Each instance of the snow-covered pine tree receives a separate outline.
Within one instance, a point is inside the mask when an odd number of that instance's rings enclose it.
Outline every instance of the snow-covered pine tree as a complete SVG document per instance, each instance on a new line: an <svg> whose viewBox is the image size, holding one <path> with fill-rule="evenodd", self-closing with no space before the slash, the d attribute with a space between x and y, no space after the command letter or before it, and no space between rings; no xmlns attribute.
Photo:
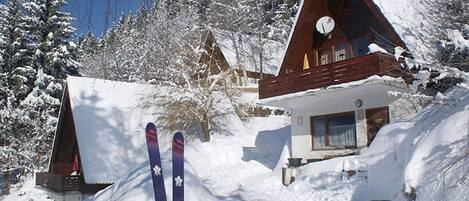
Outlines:
<svg viewBox="0 0 469 201"><path fill-rule="evenodd" d="M26 129L22 131L16 139L19 140L23 143L22 149L24 157L22 162L25 168L32 170L43 170L47 165L47 161L52 144L53 136L57 122L57 112L60 106L60 96L63 90L60 81L52 76L45 74L40 68L37 74L32 92L21 102L20 106L24 120L21 122Z"/></svg>
<svg viewBox="0 0 469 201"><path fill-rule="evenodd" d="M298 8L299 3L292 0L282 0L276 4L271 4L272 19L272 23L268 24L269 28L268 38L272 40L278 41L286 45L289 34L293 25L294 18Z"/></svg>
<svg viewBox="0 0 469 201"><path fill-rule="evenodd" d="M0 33L0 72L5 72L4 67L5 59L4 61L5 47L6 39L3 33ZM5 5L1 4L0 5L0 27L4 27L6 23L7 23L5 18L7 14L7 9Z"/></svg>
<svg viewBox="0 0 469 201"><path fill-rule="evenodd" d="M2 136L1 140L2 157L6 157L1 167L5 169L18 168L24 168L27 173L45 168L55 128L62 90L61 80L68 74L77 74L76 68L77 64L74 60L78 48L70 41L74 30L71 26L72 19L68 13L59 12L59 8L66 2L59 0L32 0L22 4L17 1L11 0L15 6L7 6L6 18L9 23L21 28L12 29L13 26L1 26L6 30L15 30L1 33L14 33L12 37L7 38L7 46L12 42L14 48L8 48L6 54L11 54L11 49L24 54L15 53L12 57L7 56L9 65L4 69L7 77L11 77L6 84L2 80L1 94L10 98L1 103L5 106L0 108ZM8 95L13 92L17 94L20 90L18 83L28 83L28 92L17 95ZM14 7L19 7L18 17L13 19L11 14ZM17 104L10 104L13 99ZM23 38L16 36L24 36Z"/></svg>
<svg viewBox="0 0 469 201"><path fill-rule="evenodd" d="M94 37L94 36L91 32L87 32L86 35L81 35L78 40L78 53L81 57L82 56L86 54L93 54L94 52L97 48L98 43L98 39Z"/></svg>
<svg viewBox="0 0 469 201"><path fill-rule="evenodd" d="M66 0L32 0L23 4L30 16L30 21L35 29L32 34L36 43L36 50L34 58L35 65L37 69L42 68L46 74L48 74L58 78L64 79L67 74L72 75L78 75L78 64L76 61L76 54L73 54L75 46L68 41L74 37L75 28L73 28L72 23L74 19L69 13L60 11L60 8L66 4Z"/></svg>
<svg viewBox="0 0 469 201"><path fill-rule="evenodd" d="M3 53L3 62L2 71L10 73L9 78L10 87L15 94L17 101L21 100L25 98L32 88L35 71L31 65L33 51L31 46L32 42L30 35L31 27L26 19L28 19L24 14L22 6L18 0L8 0L5 11L4 11L1 29L0 36L3 39L0 45Z"/></svg>

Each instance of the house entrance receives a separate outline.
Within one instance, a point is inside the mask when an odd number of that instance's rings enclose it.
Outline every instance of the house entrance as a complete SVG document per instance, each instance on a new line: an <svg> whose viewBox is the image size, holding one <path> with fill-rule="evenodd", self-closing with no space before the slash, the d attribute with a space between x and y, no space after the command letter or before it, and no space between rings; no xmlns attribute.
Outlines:
<svg viewBox="0 0 469 201"><path fill-rule="evenodd" d="M376 135L380 129L380 128L389 123L389 109L388 107L384 107L382 108L368 109L367 108L366 113L367 131L368 145L369 146L376 136Z"/></svg>

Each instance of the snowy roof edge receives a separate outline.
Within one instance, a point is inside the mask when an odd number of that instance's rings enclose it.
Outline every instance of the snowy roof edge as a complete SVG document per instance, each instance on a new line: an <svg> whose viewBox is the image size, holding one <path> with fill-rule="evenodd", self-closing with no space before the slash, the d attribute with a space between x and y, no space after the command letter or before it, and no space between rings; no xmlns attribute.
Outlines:
<svg viewBox="0 0 469 201"><path fill-rule="evenodd" d="M280 58L276 74L278 76L280 72L282 66L285 59L286 54L291 42L291 40L295 31L299 17L301 14L304 5L304 1L306 0L301 0L298 10L298 11L296 14L294 23L292 28L290 32L289 38L284 48L284 50L282 54L281 59Z"/></svg>
<svg viewBox="0 0 469 201"><path fill-rule="evenodd" d="M55 127L54 137L52 143L53 141L52 148L53 149L54 149L57 142L56 141L57 135L59 131L59 123L61 120L60 116L63 112L65 101L67 91L68 91L67 85L67 81L66 81L64 89L62 93L62 101L60 104L59 112L58 121ZM48 162L47 171L50 172L50 167L52 162L53 150L52 150L49 157Z"/></svg>
<svg viewBox="0 0 469 201"><path fill-rule="evenodd" d="M282 100L291 99L296 97L312 95L316 95L319 93L328 93L332 91L338 90L342 90L347 88L363 86L364 85L379 84L383 84L392 86L398 88L409 90L406 86L405 81L401 78L395 78L387 76L382 76L374 75L364 79L341 84L333 85L323 88L311 89L294 93L286 94L278 96L258 100L257 103L261 105L265 105L269 103L269 102Z"/></svg>

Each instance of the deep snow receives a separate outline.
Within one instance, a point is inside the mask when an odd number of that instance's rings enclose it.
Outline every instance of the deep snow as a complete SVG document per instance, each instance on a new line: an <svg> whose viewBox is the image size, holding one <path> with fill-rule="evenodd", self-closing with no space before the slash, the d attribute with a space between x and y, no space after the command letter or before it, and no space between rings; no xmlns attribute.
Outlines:
<svg viewBox="0 0 469 201"><path fill-rule="evenodd" d="M195 143L187 146L185 152L185 176L186 200L206 201L213 200L242 200L254 198L258 200L270 200L274 198L270 191L262 192L257 189L255 185L276 185L283 188L280 183L280 177L272 178L272 169L275 167L282 150L282 146L289 137L289 117L271 117L269 118L256 118L248 120L245 126L241 125L241 121L236 118L229 118L230 124L225 127L228 134L232 131L237 131L237 135L215 135L210 143ZM143 164L112 186L99 193L89 200L114 200L118 201L129 200L146 200L153 197L153 192L148 162ZM171 197L171 154L168 150L162 153L163 165L167 195ZM243 151L243 147L257 147L256 152Z"/></svg>
<svg viewBox="0 0 469 201"><path fill-rule="evenodd" d="M407 200L406 196L411 197L414 188L417 201L438 200L464 201L469 199L467 191L469 187L469 84L461 84L443 95L447 98L430 105L414 116L388 125L381 129L375 140L368 149L362 151L362 155L345 157L310 164L301 168L301 173L293 184L287 187L281 185L281 167L284 167L289 154L289 143L290 121L289 117L250 118L242 122L237 118L232 116L225 126L228 135L216 134L210 143L192 143L186 147L186 200L205 201L215 200L268 201L276 200L281 201L299 200L303 201L340 200L356 200L385 199L403 201ZM89 199L91 201L102 201L147 200L153 197L153 192L148 164L146 161L128 175L121 178L113 185ZM48 200L48 194L34 188L31 180L22 189L6 197L4 201L39 200ZM166 178L167 196L171 195L170 151L164 151L163 156L163 168Z"/></svg>
<svg viewBox="0 0 469 201"><path fill-rule="evenodd" d="M302 201L341 200L350 200L359 201L377 199L404 201L411 196L414 188L417 201L438 200L464 201L469 199L469 185L469 84L461 84L443 95L446 99L432 104L416 115L383 127L369 148L362 151L362 155L345 157L310 164L301 168L301 173L293 184L287 187L281 186L281 167L284 167L289 154L289 144L290 120L287 116L260 118L250 118L242 122L238 117L230 116L225 126L226 136L220 133L214 136L211 143L201 143L197 142L187 145L186 154L186 200L197 201L224 200L255 201L283 201L298 200ZM89 199L91 201L104 201L147 200L153 197L153 192L148 162L144 162L128 175L121 178L113 185ZM31 180L22 189L6 197L4 201L39 200L48 200L49 194L34 188ZM171 196L170 152L166 150L163 154L163 168L168 196Z"/></svg>
<svg viewBox="0 0 469 201"><path fill-rule="evenodd" d="M276 200L280 201L299 200L355 200L359 201L375 199L380 200L406 200L414 195L410 193L415 189L416 201L437 200L468 200L469 178L469 147L468 143L469 129L469 88L464 83L445 94L448 100L430 105L416 115L383 127L370 147L362 151L362 155L345 157L310 164L301 168L301 173L294 183L287 187L281 186L281 170L289 153L288 141L289 137L289 117L254 118L245 121L245 131L232 136L216 135L211 143L197 143L189 145L186 154L187 179L186 188L188 200L238 200L242 201L255 200ZM151 180L148 167L146 163L113 186L109 187L90 199L95 201L114 200L138 200L152 196ZM171 192L170 168L165 166L167 191ZM169 164L169 153L164 153L164 163ZM242 147L256 147L256 149L247 149Z"/></svg>

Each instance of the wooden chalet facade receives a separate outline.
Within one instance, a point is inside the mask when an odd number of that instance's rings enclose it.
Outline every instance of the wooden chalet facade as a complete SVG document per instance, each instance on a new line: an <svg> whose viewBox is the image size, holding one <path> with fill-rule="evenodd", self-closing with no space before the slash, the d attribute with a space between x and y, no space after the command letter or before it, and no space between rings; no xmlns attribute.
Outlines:
<svg viewBox="0 0 469 201"><path fill-rule="evenodd" d="M220 41L217 41L217 39L212 31L207 31L203 34L202 41L202 47L204 51L201 56L199 62L206 65L209 69L209 74L218 74L229 69L233 69L235 75L232 80L239 86L246 86L250 84L257 84L260 79L266 78L270 78L275 76L273 74L265 73L261 73L257 71L253 70L246 70L254 68L251 66L243 66L239 64L235 65L236 62L234 61L229 62L225 54L220 46ZM256 55L250 55L253 56L258 56Z"/></svg>
<svg viewBox="0 0 469 201"><path fill-rule="evenodd" d="M395 47L406 48L406 44L401 40L400 36L372 0L303 0L277 77L262 79L259 84L260 104L291 109L292 121L291 136L292 150L289 168L284 173L284 183L288 185L290 176L295 176L294 167L311 161L328 159L333 157L356 154L358 150L370 144L381 127L417 110L416 100L389 96L388 91L409 92L407 84L413 77L401 65L402 60L394 56ZM319 23L321 18L328 19L326 26L333 27L327 34L324 25ZM370 45L381 47L382 51L371 51Z"/></svg>
<svg viewBox="0 0 469 201"><path fill-rule="evenodd" d="M333 85L363 79L373 75L387 75L409 79L409 74L403 71L393 55L378 53L368 54L368 44L375 43L393 52L395 46L406 47L391 25L376 6L372 0L329 0L309 1L303 1L303 6L295 26L282 63L280 71L277 77L261 80L260 98L265 98ZM315 29L317 21L324 16L330 16L334 19L336 26L328 36L320 33ZM308 65L304 66L307 60Z"/></svg>

